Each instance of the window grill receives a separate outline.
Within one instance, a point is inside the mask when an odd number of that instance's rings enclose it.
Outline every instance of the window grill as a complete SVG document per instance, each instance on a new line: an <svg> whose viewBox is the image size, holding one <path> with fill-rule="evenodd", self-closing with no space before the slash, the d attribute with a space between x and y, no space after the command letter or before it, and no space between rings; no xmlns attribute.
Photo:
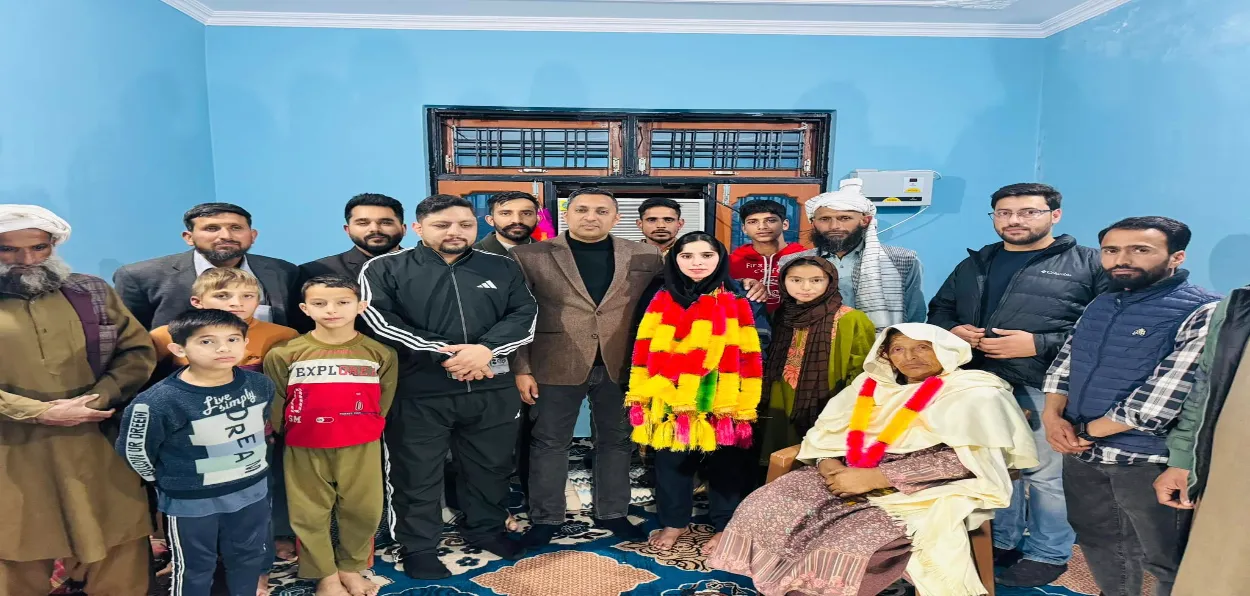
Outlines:
<svg viewBox="0 0 1250 596"><path fill-rule="evenodd" d="M650 157L651 167L663 169L760 170L798 170L802 164L805 138L804 131L704 130L668 130L651 130Z"/></svg>
<svg viewBox="0 0 1250 596"><path fill-rule="evenodd" d="M610 132L604 129L480 128L454 128L453 148L456 165L462 167L543 168L580 168L603 169L608 167L610 158Z"/></svg>

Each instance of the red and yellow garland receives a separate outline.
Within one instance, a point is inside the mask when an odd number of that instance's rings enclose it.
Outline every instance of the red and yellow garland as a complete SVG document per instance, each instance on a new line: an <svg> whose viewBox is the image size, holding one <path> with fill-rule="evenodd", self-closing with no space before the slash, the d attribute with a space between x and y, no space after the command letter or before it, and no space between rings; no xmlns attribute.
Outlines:
<svg viewBox="0 0 1250 596"><path fill-rule="evenodd" d="M759 337L749 301L726 291L703 296L684 310L662 289L651 301L640 324L634 347L628 392L625 399L633 429L632 441L658 449L714 451L718 446L749 447L752 441L751 427L762 392L762 362Z"/></svg>
<svg viewBox="0 0 1250 596"><path fill-rule="evenodd" d="M897 440L942 388L943 381L935 376L926 379L900 410L894 414L873 444L864 450L865 432L871 420L873 410L875 406L874 395L877 384L874 379L868 378L862 386L853 409L847 439L847 453L845 458L847 466L855 468L873 468L878 466L890 444Z"/></svg>

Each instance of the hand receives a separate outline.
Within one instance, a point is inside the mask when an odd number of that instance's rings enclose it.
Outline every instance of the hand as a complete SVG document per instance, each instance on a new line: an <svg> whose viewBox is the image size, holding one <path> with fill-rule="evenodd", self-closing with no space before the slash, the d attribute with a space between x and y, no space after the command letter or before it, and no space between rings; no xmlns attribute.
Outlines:
<svg viewBox="0 0 1250 596"><path fill-rule="evenodd" d="M112 416L115 410L96 410L89 405L100 397L95 394L88 394L76 398L55 400L51 402L52 407L36 417L35 421L39 424L70 427L85 423L100 422L105 420Z"/></svg>
<svg viewBox="0 0 1250 596"><path fill-rule="evenodd" d="M978 347L989 358L1001 359L1031 357L1037 355L1033 334L1017 330L1005 330L995 328L991 331L1001 337L985 338L980 340Z"/></svg>
<svg viewBox="0 0 1250 596"><path fill-rule="evenodd" d="M1048 442L1058 453L1073 454L1078 454L1087 450L1092 443L1077 438L1072 424L1056 414L1048 414L1043 416L1043 424Z"/></svg>
<svg viewBox="0 0 1250 596"><path fill-rule="evenodd" d="M768 297L766 288L759 280L753 279L745 279L740 281L747 293L746 298L753 302L766 302Z"/></svg>
<svg viewBox="0 0 1250 596"><path fill-rule="evenodd" d="M985 333L985 328L979 328L969 324L964 324L953 328L949 331L969 343L973 348L977 348Z"/></svg>
<svg viewBox="0 0 1250 596"><path fill-rule="evenodd" d="M439 349L440 352L454 354L441 364L453 375L464 375L489 367L490 362L494 357L492 351L488 348L479 344L461 344L457 345L450 345Z"/></svg>
<svg viewBox="0 0 1250 596"><path fill-rule="evenodd" d="M454 375L457 381L478 381L484 378L494 378L494 372L488 366L482 369L473 370L463 373Z"/></svg>
<svg viewBox="0 0 1250 596"><path fill-rule="evenodd" d="M1153 483L1158 502L1163 505L1179 509L1193 509L1194 505L1188 497L1188 479L1189 471L1180 468L1168 467Z"/></svg>
<svg viewBox="0 0 1250 596"><path fill-rule="evenodd" d="M865 494L877 489L888 488L892 486L879 468L844 468L837 471L830 477L826 478L826 484L829 490L840 497L847 497Z"/></svg>
<svg viewBox="0 0 1250 596"><path fill-rule="evenodd" d="M819 461L817 465L818 472L827 479L837 472L846 468L846 466L839 460L835 458L827 458Z"/></svg>
<svg viewBox="0 0 1250 596"><path fill-rule="evenodd" d="M515 382L523 402L530 405L535 405L536 401L539 396L539 391L537 382L533 375L527 375L519 374L515 376Z"/></svg>

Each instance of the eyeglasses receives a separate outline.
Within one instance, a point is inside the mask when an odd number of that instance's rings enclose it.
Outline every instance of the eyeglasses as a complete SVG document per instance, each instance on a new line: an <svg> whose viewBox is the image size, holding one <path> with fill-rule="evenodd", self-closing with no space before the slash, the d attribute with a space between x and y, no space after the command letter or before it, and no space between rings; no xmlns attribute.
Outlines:
<svg viewBox="0 0 1250 596"><path fill-rule="evenodd" d="M1052 210L1024 209L1017 211L1005 210L996 210L988 214L992 219L1002 221L1010 220L1013 215L1018 217L1023 220L1033 220L1038 218L1045 214L1053 212Z"/></svg>

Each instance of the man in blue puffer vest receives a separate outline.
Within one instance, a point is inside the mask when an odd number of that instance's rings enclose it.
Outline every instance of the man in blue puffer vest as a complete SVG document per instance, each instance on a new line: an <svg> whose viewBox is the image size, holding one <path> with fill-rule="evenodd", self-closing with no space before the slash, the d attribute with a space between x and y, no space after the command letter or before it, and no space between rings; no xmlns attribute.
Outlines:
<svg viewBox="0 0 1250 596"><path fill-rule="evenodd" d="M1188 282L1188 271L1180 269L1191 234L1187 225L1166 217L1134 217L1116 223L1099 233L1102 265L1111 278L1111 290L1091 302L1049 370L1043 389L1048 394L1043 419L1051 447L1064 454L1063 479L1069 519L1098 587L1107 596L1141 595L1142 570L1149 571L1158 581L1156 596L1170 595L1184 547L1191 512L1158 504L1151 483L1166 467L1168 450L1165 439L1192 387L1211 315L1221 297Z"/></svg>

